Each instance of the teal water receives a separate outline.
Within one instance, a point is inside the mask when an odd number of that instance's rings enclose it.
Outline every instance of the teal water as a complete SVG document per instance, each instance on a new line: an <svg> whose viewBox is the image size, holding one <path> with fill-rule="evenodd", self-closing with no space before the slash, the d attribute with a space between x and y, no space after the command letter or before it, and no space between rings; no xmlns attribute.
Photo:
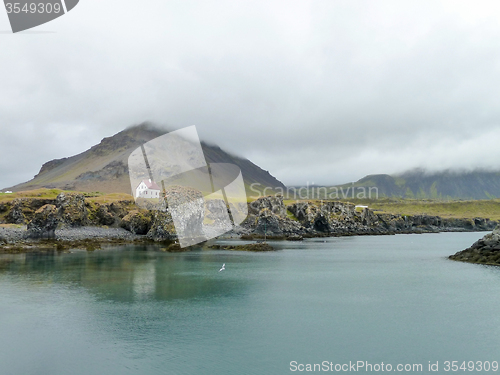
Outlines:
<svg viewBox="0 0 500 375"><path fill-rule="evenodd" d="M290 362L305 363L367 361L371 363L416 364L440 363L441 374L444 361L500 361L500 268L448 261L446 256L469 246L485 233L445 233L441 234L351 237L272 243L280 252L256 253L202 250L185 253L163 253L151 248L131 246L99 251L54 255L5 255L0 257L0 374L142 374L291 374ZM226 271L218 272L221 264L226 262Z"/></svg>

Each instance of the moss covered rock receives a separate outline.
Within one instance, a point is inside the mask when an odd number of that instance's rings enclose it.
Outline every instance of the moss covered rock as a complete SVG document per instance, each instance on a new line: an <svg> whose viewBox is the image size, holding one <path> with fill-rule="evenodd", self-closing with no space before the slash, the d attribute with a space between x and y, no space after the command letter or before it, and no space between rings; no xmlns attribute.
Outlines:
<svg viewBox="0 0 500 375"><path fill-rule="evenodd" d="M152 220L147 212L142 212L138 210L132 211L121 219L120 224L121 227L135 234L143 235L147 234L150 229Z"/></svg>
<svg viewBox="0 0 500 375"><path fill-rule="evenodd" d="M177 239L177 236L172 218L170 214L166 211L155 211L153 215L154 215L152 220L151 227L147 234L147 237L155 241L172 241Z"/></svg>
<svg viewBox="0 0 500 375"><path fill-rule="evenodd" d="M66 226L75 227L84 226L89 224L88 213L84 196L81 194L61 193L57 196L55 204L58 209L58 217L61 223Z"/></svg>
<svg viewBox="0 0 500 375"><path fill-rule="evenodd" d="M55 231L59 223L57 206L48 204L42 207L36 211L32 220L28 223L27 227L28 231L28 235L33 238L55 238Z"/></svg>

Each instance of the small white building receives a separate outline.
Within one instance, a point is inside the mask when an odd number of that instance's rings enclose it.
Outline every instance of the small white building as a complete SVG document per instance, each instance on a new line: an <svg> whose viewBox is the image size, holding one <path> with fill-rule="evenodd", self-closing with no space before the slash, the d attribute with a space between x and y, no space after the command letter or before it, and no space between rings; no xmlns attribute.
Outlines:
<svg viewBox="0 0 500 375"><path fill-rule="evenodd" d="M137 198L159 198L160 190L160 189L156 183L150 179L146 180L144 180L138 185L136 189L135 196Z"/></svg>

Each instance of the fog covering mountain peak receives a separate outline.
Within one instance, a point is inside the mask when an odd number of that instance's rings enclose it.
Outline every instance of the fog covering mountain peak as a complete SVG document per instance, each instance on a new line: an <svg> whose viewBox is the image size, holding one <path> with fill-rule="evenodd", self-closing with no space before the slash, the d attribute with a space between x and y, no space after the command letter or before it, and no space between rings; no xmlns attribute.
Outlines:
<svg viewBox="0 0 500 375"><path fill-rule="evenodd" d="M146 122L138 125L132 126L110 137L103 138L100 143L81 153L74 156L51 160L43 164L38 174L32 180L4 189L13 191L30 190L44 187L79 191L113 193L126 193L131 194L131 190L127 160L132 151L151 140L169 132L168 130L150 122ZM247 191L252 183L261 188L266 187L284 187L284 185L267 171L265 171L247 159L239 157L222 150L219 146L201 141L202 148L208 163L228 163L237 165L241 169Z"/></svg>

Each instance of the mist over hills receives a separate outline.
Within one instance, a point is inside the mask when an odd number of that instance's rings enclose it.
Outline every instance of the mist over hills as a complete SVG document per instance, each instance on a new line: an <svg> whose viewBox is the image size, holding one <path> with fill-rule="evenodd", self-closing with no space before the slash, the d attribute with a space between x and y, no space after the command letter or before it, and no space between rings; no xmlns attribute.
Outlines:
<svg viewBox="0 0 500 375"><path fill-rule="evenodd" d="M130 127L110 137L104 138L101 142L82 153L69 157L49 161L43 164L39 172L32 180L4 189L14 191L31 190L43 187L92 192L99 191L105 193L131 193L130 179L128 173L128 158L131 152L141 145L168 132L168 131L149 123L144 123L139 125ZM404 173L392 175L384 174L367 175L355 182L331 187L344 190L377 187L379 197L395 197L415 199L491 199L500 197L500 171L475 170L471 171L460 171L448 170L437 172L430 172L419 168ZM223 150L218 146L202 142L202 148L208 163L231 163L240 167L248 194L255 194L256 189L248 190L251 184L256 183L257 190L267 187L278 188L277 191L286 189L284 185L269 173L248 160L231 154Z"/></svg>
<svg viewBox="0 0 500 375"><path fill-rule="evenodd" d="M168 131L149 123L145 123L130 127L110 137L105 138L98 144L80 154L65 158L52 160L43 164L39 172L32 180L4 189L13 191L30 190L45 187L88 192L121 193L131 194L131 188L128 170L128 158L131 152L143 144L168 132ZM208 163L229 163L237 165L241 169L247 191L251 183L258 183L263 187L277 187L284 188L283 184L269 173L248 160L231 154L223 150L219 146L206 143L202 141L202 148Z"/></svg>
<svg viewBox="0 0 500 375"><path fill-rule="evenodd" d="M488 171L484 170L462 171L447 170L438 172L431 172L420 169L416 169L395 175L381 174L368 175L353 183L337 186L344 189L354 186L355 188L368 187L377 187L379 196L396 197L415 199L491 199L500 197L500 171Z"/></svg>

